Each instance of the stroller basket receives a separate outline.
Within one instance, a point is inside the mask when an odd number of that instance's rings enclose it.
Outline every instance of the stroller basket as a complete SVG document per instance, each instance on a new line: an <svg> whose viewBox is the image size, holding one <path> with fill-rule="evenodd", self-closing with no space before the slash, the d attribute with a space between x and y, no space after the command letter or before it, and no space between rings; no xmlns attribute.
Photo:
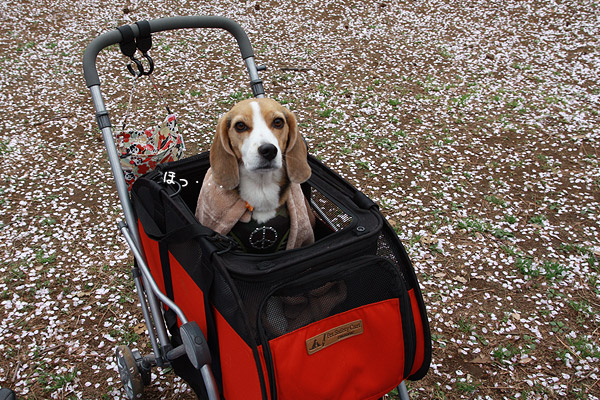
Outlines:
<svg viewBox="0 0 600 400"><path fill-rule="evenodd" d="M313 174L303 188L317 218L315 229L316 242L312 246L265 255L246 254L232 248L226 239L210 233L198 223L193 214L203 178L209 166L208 153L162 165L136 182L132 190L132 200L139 219L142 244L153 275L162 290L181 307L189 318L198 322L210 346L215 374L226 399L269 398L379 398L405 379L419 379L427 372L430 358L430 340L425 311L416 277L403 247L372 201L311 156L309 161ZM201 377L176 367L176 371L201 393ZM178 324L176 318L170 318L170 330L177 344ZM182 183L170 185L164 183L166 175L174 176ZM321 382L324 375L328 377L326 386Z"/></svg>
<svg viewBox="0 0 600 400"><path fill-rule="evenodd" d="M137 179L129 193L115 146L113 130L100 88L95 59L101 50L118 43L131 61L128 67L133 74L150 74L154 68L148 52L151 47L151 33L188 28L217 28L226 30L235 37L248 72L253 97L264 97L264 90L248 37L237 23L222 17L174 17L134 23L105 33L93 40L84 52L83 67L86 83L89 88L125 218L118 225L136 259L132 272L153 353L145 356L125 346L117 346L116 362L128 399L141 398L144 387L150 383L152 366L172 366L177 374L187 381L200 398L236 400L257 399L378 399L398 385L402 400L409 399L403 380L423 378L429 368L431 356L431 340L425 308L414 270L404 248L374 202L313 157L307 156L313 175L301 188L315 216L314 245L262 255L241 252L231 239L200 224L194 214L202 182L210 165L208 153L164 164ZM135 55L138 49L152 65L147 72Z"/></svg>

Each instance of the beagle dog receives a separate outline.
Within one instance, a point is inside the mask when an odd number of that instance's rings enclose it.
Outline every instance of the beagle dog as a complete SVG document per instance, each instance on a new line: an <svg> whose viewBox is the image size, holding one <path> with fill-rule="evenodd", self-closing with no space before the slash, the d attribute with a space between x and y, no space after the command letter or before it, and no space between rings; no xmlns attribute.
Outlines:
<svg viewBox="0 0 600 400"><path fill-rule="evenodd" d="M314 218L300 187L312 175L307 160L307 148L299 132L295 115L273 99L260 98L245 100L237 104L219 120L214 140L210 149L210 168L204 180L198 201L196 216L201 223L222 234L231 234L249 252L269 252L269 243L276 244L274 251L281 250L283 244L289 249L312 243L314 236L312 230Z"/></svg>

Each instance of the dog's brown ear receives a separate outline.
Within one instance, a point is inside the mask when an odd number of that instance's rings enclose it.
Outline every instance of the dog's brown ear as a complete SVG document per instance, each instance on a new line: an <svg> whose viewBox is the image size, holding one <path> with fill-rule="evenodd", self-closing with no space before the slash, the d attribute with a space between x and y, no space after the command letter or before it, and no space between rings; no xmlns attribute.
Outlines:
<svg viewBox="0 0 600 400"><path fill-rule="evenodd" d="M225 116L218 121L215 137L210 149L210 162L215 182L228 190L236 188L239 184L239 168L237 158L232 149L228 133L228 124Z"/></svg>
<svg viewBox="0 0 600 400"><path fill-rule="evenodd" d="M288 177L292 183L302 183L309 179L312 172L307 160L307 150L306 145L301 135L298 130L296 116L290 111L286 110L285 113L289 128L288 139L285 155L286 164Z"/></svg>

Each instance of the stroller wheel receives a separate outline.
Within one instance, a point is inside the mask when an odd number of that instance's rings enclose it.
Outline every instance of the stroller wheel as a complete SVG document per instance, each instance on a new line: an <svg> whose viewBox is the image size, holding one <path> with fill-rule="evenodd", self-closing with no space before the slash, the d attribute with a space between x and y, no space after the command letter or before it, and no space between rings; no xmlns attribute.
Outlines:
<svg viewBox="0 0 600 400"><path fill-rule="evenodd" d="M149 363L145 362L138 350L132 350L132 352L134 359L142 378L143 385L148 387L151 383L151 366Z"/></svg>
<svg viewBox="0 0 600 400"><path fill-rule="evenodd" d="M16 400L16 396L14 392L12 390L5 388L0 388L0 400Z"/></svg>
<svg viewBox="0 0 600 400"><path fill-rule="evenodd" d="M128 399L141 399L143 395L144 385L144 380L138 368L134 355L128 346L122 345L117 347L116 352L116 361L122 383Z"/></svg>

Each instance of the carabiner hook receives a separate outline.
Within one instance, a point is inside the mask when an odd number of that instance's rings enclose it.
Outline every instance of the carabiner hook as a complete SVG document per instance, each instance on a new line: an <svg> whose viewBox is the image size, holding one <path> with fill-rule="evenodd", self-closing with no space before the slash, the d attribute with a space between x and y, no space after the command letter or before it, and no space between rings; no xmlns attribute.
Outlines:
<svg viewBox="0 0 600 400"><path fill-rule="evenodd" d="M148 61L149 67L148 71L142 72L143 75L147 75L148 76L153 72L154 68L154 64L153 60L147 53L143 53L143 57Z"/></svg>
<svg viewBox="0 0 600 400"><path fill-rule="evenodd" d="M140 77L138 76L146 75L143 65L141 61L134 57L131 57L131 62L127 64L127 68L130 73L135 77ZM134 71L134 69L132 65L132 61L136 65L138 72Z"/></svg>

